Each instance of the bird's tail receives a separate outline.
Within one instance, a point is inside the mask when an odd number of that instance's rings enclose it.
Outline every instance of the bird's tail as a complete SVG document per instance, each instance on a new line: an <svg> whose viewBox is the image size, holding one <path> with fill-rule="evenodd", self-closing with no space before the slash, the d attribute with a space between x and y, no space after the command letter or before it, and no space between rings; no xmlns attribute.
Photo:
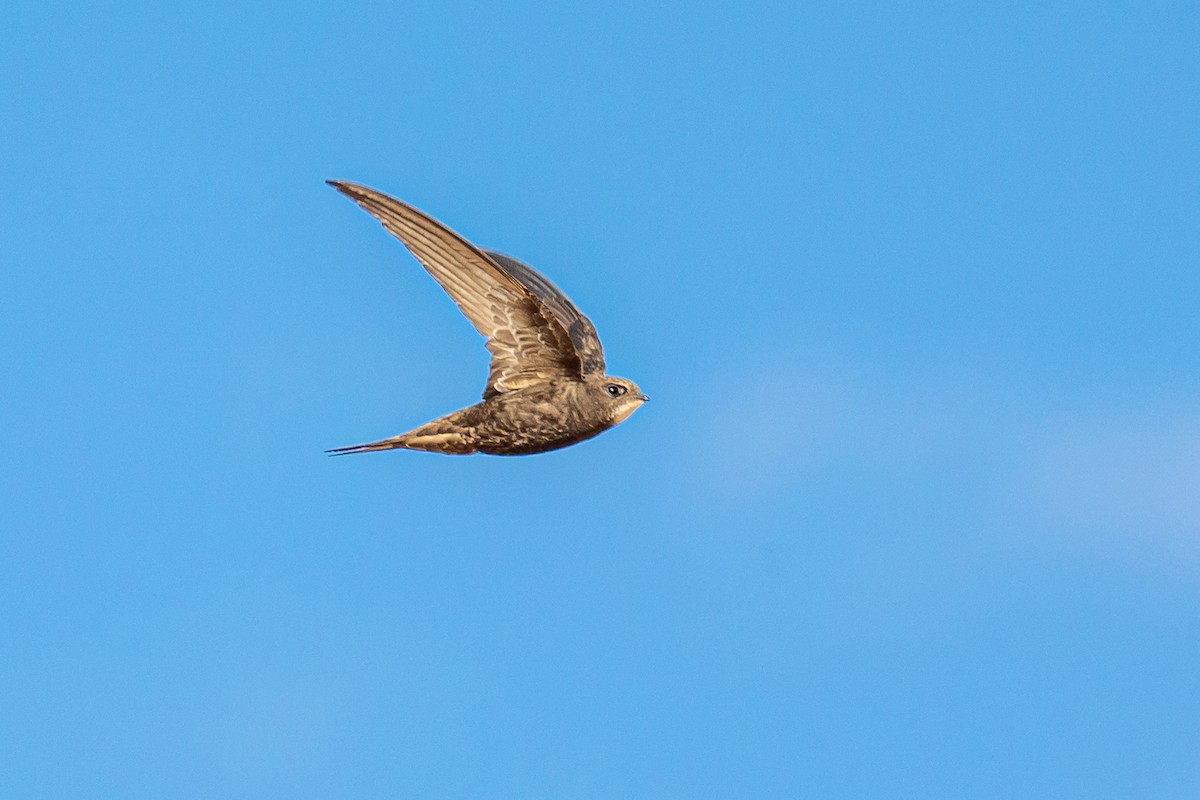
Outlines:
<svg viewBox="0 0 1200 800"><path fill-rule="evenodd" d="M395 449L419 450L449 454L471 454L477 452L475 444L469 437L458 431L446 430L438 425L439 421L435 421L410 432L386 439L368 443L331 449L326 451L329 456L336 456Z"/></svg>
<svg viewBox="0 0 1200 800"><path fill-rule="evenodd" d="M386 439L373 442L336 448L325 451L327 455L336 456L402 448L407 448L406 440L408 433Z"/></svg>

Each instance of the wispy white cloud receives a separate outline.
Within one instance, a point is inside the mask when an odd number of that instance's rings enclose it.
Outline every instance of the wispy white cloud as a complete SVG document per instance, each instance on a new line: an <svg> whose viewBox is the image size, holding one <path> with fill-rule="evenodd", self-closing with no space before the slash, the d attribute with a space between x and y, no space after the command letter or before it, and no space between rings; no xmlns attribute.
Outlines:
<svg viewBox="0 0 1200 800"><path fill-rule="evenodd" d="M687 460L694 474L693 486L726 498L743 498L793 485L797 480L820 469L852 435L852 421L855 415L851 390L840 377L829 373L795 371L771 374L748 374L736 376L713 402L701 408L694 427L696 434Z"/></svg>
<svg viewBox="0 0 1200 800"><path fill-rule="evenodd" d="M1118 389L1107 394L1057 387L1051 396L1031 380L1002 379L968 369L885 375L827 360L781 368L784 360L735 377L736 388L697 412L696 435L687 466L701 501L728 506L785 496L840 480L861 480L863 491L899 483L914 486L929 500L955 503L983 521L1059 530L1066 536L1084 532L1182 545L1200 554L1200 394L1184 395L1157 390ZM948 480L970 491L970 498L938 494Z"/></svg>
<svg viewBox="0 0 1200 800"><path fill-rule="evenodd" d="M732 389L697 410L696 435L689 460L700 488L714 496L736 500L787 489L812 481L821 481L832 469L874 475L931 468L979 449L991 449L983 441L999 435L995 427L1003 401L981 386L951 375L885 376L827 361L804 365L782 361L777 364L732 376Z"/></svg>
<svg viewBox="0 0 1200 800"><path fill-rule="evenodd" d="M1046 431L1029 453L1029 486L1034 498L1054 519L1068 525L1124 530L1141 536L1176 540L1200 553L1200 398L1188 405L1140 397L1136 410L1091 408L1062 421L1054 430Z"/></svg>

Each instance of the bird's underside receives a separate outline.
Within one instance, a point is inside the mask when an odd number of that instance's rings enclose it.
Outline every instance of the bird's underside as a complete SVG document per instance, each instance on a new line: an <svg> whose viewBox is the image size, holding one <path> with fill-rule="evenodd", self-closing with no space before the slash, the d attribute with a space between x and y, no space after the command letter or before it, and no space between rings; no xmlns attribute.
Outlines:
<svg viewBox="0 0 1200 800"><path fill-rule="evenodd" d="M647 399L632 381L606 375L603 350L593 325L556 286L529 266L503 254L482 250L427 215L382 193L350 182L328 182L372 214L413 253L484 337L492 359L482 401L392 438L328 451L336 455L402 448L450 454L484 453L502 455L532 454L560 448L587 439L623 421Z"/></svg>
<svg viewBox="0 0 1200 800"><path fill-rule="evenodd" d="M458 455L481 453L496 455L526 455L562 448L597 435L615 423L590 418L578 410L582 387L569 382L557 382L514 391L452 413L403 434L376 442L335 449L328 452L338 455L400 448Z"/></svg>

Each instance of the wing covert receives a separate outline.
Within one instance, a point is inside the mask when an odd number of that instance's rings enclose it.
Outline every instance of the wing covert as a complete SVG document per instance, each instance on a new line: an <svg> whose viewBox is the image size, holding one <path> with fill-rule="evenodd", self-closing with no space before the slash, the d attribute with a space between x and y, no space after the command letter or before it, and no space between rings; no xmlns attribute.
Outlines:
<svg viewBox="0 0 1200 800"><path fill-rule="evenodd" d="M525 263L505 254L490 250L482 251L538 298L566 332L580 360L583 374L603 373L605 369L603 349L594 325L559 288L543 275Z"/></svg>

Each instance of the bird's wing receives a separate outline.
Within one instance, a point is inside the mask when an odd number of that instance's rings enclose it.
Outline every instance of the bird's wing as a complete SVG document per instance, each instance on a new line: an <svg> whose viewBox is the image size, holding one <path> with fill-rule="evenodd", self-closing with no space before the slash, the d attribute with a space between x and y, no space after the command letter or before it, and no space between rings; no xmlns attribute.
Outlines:
<svg viewBox="0 0 1200 800"><path fill-rule="evenodd" d="M603 373L605 369L603 349L594 325L557 286L528 265L516 259L495 251L482 251L497 263L528 290L533 293L566 331L580 359L583 374Z"/></svg>
<svg viewBox="0 0 1200 800"><path fill-rule="evenodd" d="M581 378L584 373L583 362L566 328L546 302L477 247L428 215L387 195L358 184L330 180L330 184L379 220L388 231L398 238L437 281L486 340L492 356L488 381L483 395L485 399L501 393L563 377Z"/></svg>

